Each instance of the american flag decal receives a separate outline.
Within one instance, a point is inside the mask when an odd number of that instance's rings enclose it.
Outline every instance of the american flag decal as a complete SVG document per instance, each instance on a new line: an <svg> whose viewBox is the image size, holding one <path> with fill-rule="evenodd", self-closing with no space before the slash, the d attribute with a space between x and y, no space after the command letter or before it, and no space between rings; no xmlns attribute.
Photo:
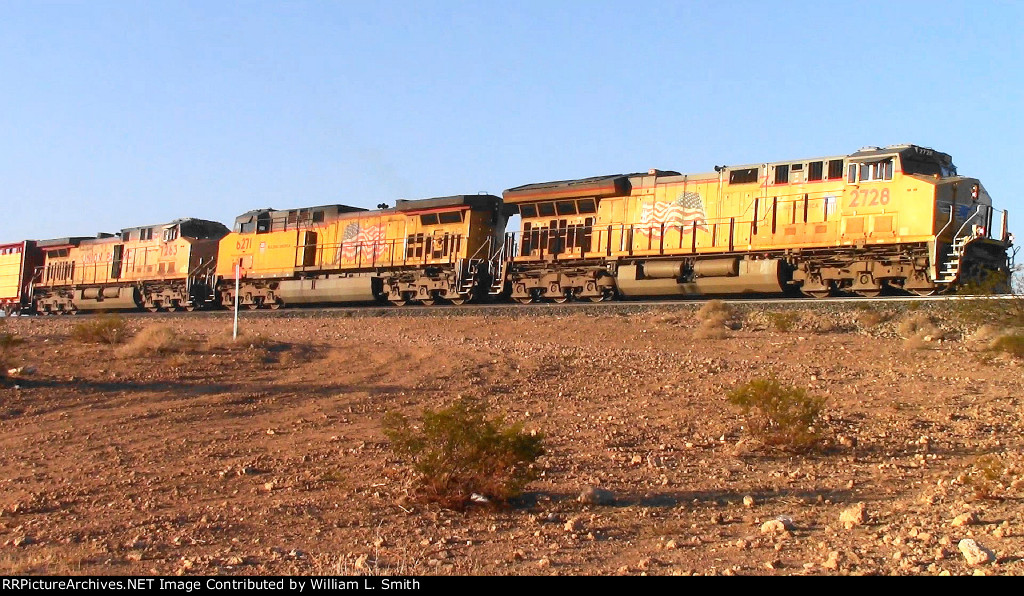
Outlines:
<svg viewBox="0 0 1024 596"><path fill-rule="evenodd" d="M373 261L381 259L387 253L389 248L385 241L385 228L384 224L364 227L358 222L354 222L347 225L343 233L341 249L341 259L353 259L358 258L363 261Z"/></svg>
<svg viewBox="0 0 1024 596"><path fill-rule="evenodd" d="M661 238L663 223L666 230L676 227L684 234L691 233L695 223L697 228L703 230L707 229L705 225L706 216L702 199L698 193L683 191L673 202L655 202L651 204L644 204L641 209L640 223L635 228L641 235Z"/></svg>

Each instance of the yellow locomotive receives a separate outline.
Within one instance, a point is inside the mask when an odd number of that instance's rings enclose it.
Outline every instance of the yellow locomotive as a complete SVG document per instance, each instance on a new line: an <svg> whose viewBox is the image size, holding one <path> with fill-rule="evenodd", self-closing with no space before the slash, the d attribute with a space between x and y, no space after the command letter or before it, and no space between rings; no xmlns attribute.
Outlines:
<svg viewBox="0 0 1024 596"><path fill-rule="evenodd" d="M287 210L262 209L248 212L236 218L233 231L221 240L217 273L221 281L220 297L226 307L234 303L236 272L238 276L239 303L251 309L295 304L387 300L399 306L414 300L427 305L442 301L461 304L485 293L491 284L488 258L504 232L506 221L499 197L488 195L462 195L418 200L399 200L394 208L369 210L341 205L333 205Z"/></svg>
<svg viewBox="0 0 1024 596"><path fill-rule="evenodd" d="M521 229L508 235L496 260L507 292L520 303L548 299L560 302L574 297L598 301L617 295L624 297L783 292L792 289L820 298L841 291L872 297L887 288L928 295L986 271L1008 272L1007 250L1012 241L1007 231L1006 213L993 209L989 195L977 179L958 176L950 155L915 145L866 148L849 155L715 168L713 172L696 174L663 171L526 185L504 191L504 201L522 214ZM996 214L998 233L992 233Z"/></svg>
<svg viewBox="0 0 1024 596"><path fill-rule="evenodd" d="M69 238L36 243L43 256L32 290L36 311L46 314L66 314L84 310L117 310L143 307L153 312L160 310L192 310L203 305L211 291L213 267L216 261L218 242L229 230L218 222L190 218L175 220L166 224L125 228L118 234L101 234L94 238Z"/></svg>

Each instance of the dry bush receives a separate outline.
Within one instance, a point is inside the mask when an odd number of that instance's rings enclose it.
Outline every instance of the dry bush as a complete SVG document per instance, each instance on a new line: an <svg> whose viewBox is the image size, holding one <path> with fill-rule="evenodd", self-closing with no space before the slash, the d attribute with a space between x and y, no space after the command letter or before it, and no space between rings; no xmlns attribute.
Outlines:
<svg viewBox="0 0 1024 596"><path fill-rule="evenodd" d="M999 336L990 343L990 350L1006 353L1018 358L1024 358L1024 335L1016 333Z"/></svg>
<svg viewBox="0 0 1024 596"><path fill-rule="evenodd" d="M826 403L826 397L809 397L804 389L783 385L774 378L754 380L738 387L728 394L728 402L741 408L747 418L749 431L767 446L794 451L807 451L822 441L815 424Z"/></svg>
<svg viewBox="0 0 1024 596"><path fill-rule="evenodd" d="M246 331L240 326L238 330L237 338L234 337L233 324L216 331L207 336L207 350L213 350L240 347L259 349L267 347L271 342L260 334L254 334Z"/></svg>
<svg viewBox="0 0 1024 596"><path fill-rule="evenodd" d="M144 356L158 354L164 355L180 351L182 347L180 339L175 331L167 325L153 325L143 329L128 342L118 350L118 354L123 357Z"/></svg>
<svg viewBox="0 0 1024 596"><path fill-rule="evenodd" d="M74 328L72 334L73 338L84 343L91 343L118 344L124 341L128 335L125 323L121 317L114 315L99 315L92 319L78 323Z"/></svg>
<svg viewBox="0 0 1024 596"><path fill-rule="evenodd" d="M987 324L983 324L978 328L969 336L969 340L977 342L990 342L1001 336L1004 330L995 325Z"/></svg>
<svg viewBox="0 0 1024 596"><path fill-rule="evenodd" d="M905 338L910 338L923 332L926 334L937 334L939 330L933 318L923 313L911 313L904 317L897 325L897 329L901 336Z"/></svg>
<svg viewBox="0 0 1024 596"><path fill-rule="evenodd" d="M695 333L695 339L721 339L728 336L729 324L735 321L735 312L733 308L721 300L710 300L696 314L699 325Z"/></svg>
<svg viewBox="0 0 1024 596"><path fill-rule="evenodd" d="M963 478L964 484L972 489L976 498L983 499L997 499L1004 498L1012 488L1019 485L1019 481L1015 482L1017 475L1012 466L1008 465L1003 457L995 454L989 454L977 458L972 464Z"/></svg>
<svg viewBox="0 0 1024 596"><path fill-rule="evenodd" d="M812 324L813 330L819 333L832 333L844 330L842 326L832 319L827 317L815 317Z"/></svg>
<svg viewBox="0 0 1024 596"><path fill-rule="evenodd" d="M504 504L521 493L526 484L535 478L536 473L532 465L544 452L541 435L524 433L521 424L506 425L500 417L489 419L485 405L470 399L461 399L448 407L437 411L425 410L420 428L415 427L402 415L392 412L386 415L383 422L384 433L391 442L392 449L402 457L410 459L417 475L418 495L423 500L458 509L467 507L474 493L485 497L495 504Z"/></svg>
<svg viewBox="0 0 1024 596"><path fill-rule="evenodd" d="M0 319L0 377L5 376L8 364L8 358L14 347L23 341L13 334L5 330L6 323L5 319Z"/></svg>
<svg viewBox="0 0 1024 596"><path fill-rule="evenodd" d="M893 315L892 311L879 311L871 309L862 311L858 316L857 322L862 328L866 329L875 327L892 319Z"/></svg>
<svg viewBox="0 0 1024 596"><path fill-rule="evenodd" d="M799 313L790 311L788 312L770 312L765 314L771 324L777 331L784 332L788 332L792 330L799 318Z"/></svg>

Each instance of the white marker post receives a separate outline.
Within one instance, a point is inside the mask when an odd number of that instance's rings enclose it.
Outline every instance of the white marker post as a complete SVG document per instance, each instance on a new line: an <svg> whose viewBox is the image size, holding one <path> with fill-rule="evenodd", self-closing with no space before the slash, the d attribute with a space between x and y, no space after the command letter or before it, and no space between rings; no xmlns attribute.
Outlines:
<svg viewBox="0 0 1024 596"><path fill-rule="evenodd" d="M240 263L236 263L235 272L236 281L235 286L234 314L233 335L233 341L237 340L238 330L239 293L240 291Z"/></svg>

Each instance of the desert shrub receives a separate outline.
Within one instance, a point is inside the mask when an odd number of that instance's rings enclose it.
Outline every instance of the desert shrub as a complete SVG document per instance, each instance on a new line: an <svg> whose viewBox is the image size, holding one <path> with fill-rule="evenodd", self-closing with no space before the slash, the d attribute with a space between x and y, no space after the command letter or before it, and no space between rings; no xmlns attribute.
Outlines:
<svg viewBox="0 0 1024 596"><path fill-rule="evenodd" d="M239 347L258 349L262 349L267 347L273 343L261 334L251 332L240 326L238 330L237 339L234 336L233 324L230 324L225 327L214 330L207 336L207 348L211 350Z"/></svg>
<svg viewBox="0 0 1024 596"><path fill-rule="evenodd" d="M143 329L118 350L119 355L126 357L159 354L168 354L180 350L181 342L176 332L167 325L153 325Z"/></svg>
<svg viewBox="0 0 1024 596"><path fill-rule="evenodd" d="M969 337L970 341L983 342L990 342L999 337L1003 334L1004 330L994 325L987 324L983 324L974 331Z"/></svg>
<svg viewBox="0 0 1024 596"><path fill-rule="evenodd" d="M735 312L733 308L721 300L710 300L696 314L699 325L694 337L701 339L721 339L728 335L728 326L735 318Z"/></svg>
<svg viewBox="0 0 1024 596"><path fill-rule="evenodd" d="M909 338L922 332L929 334L938 333L938 329L933 318L923 313L914 313L906 316L898 322L897 329L901 336L905 338Z"/></svg>
<svg viewBox="0 0 1024 596"><path fill-rule="evenodd" d="M929 315L919 312L909 314L899 321L897 330L901 336L905 338L905 345L911 349L919 349L927 347L930 342L947 338L948 334L937 325L935 319Z"/></svg>
<svg viewBox="0 0 1024 596"><path fill-rule="evenodd" d="M383 422L384 432L396 453L411 460L413 468L418 475L419 496L424 500L455 508L462 508L469 504L474 493L482 495L494 503L501 504L519 495L527 483L535 478L536 473L532 465L544 452L541 435L524 433L521 424L506 425L501 417L489 419L485 405L473 400L461 399L448 407L437 411L424 410L421 427L415 427L402 415L392 412L386 415Z"/></svg>
<svg viewBox="0 0 1024 596"><path fill-rule="evenodd" d="M125 340L127 336L126 326L122 318L115 315L100 315L95 318L81 322L75 325L72 335L76 340L85 343L119 344Z"/></svg>
<svg viewBox="0 0 1024 596"><path fill-rule="evenodd" d="M866 309L858 314L857 321L862 328L866 329L875 327L891 319L893 315L893 313L889 311L880 311L872 309Z"/></svg>
<svg viewBox="0 0 1024 596"><path fill-rule="evenodd" d="M992 341L991 346L992 350L1006 353L1018 358L1024 358L1024 335L1018 333L999 336Z"/></svg>
<svg viewBox="0 0 1024 596"><path fill-rule="evenodd" d="M1024 327L1024 280L1020 277L1023 272L1019 266L1014 277L1001 272L992 272L980 279L966 284L956 291L958 295L982 297L982 299L950 301L949 306L955 319L976 324L990 324L1002 327Z"/></svg>
<svg viewBox="0 0 1024 596"><path fill-rule="evenodd" d="M1004 458L995 454L989 454L976 458L963 477L964 484L972 489L976 498L987 499L1000 499L1012 488L1018 485L1014 483L1015 475L1015 470L1007 464Z"/></svg>
<svg viewBox="0 0 1024 596"><path fill-rule="evenodd" d="M741 408L748 421L748 428L754 436L768 446L798 451L812 448L820 442L818 430L814 425L826 402L826 398L809 396L804 389L784 385L773 378L752 380L736 388L727 395L730 403Z"/></svg>
<svg viewBox="0 0 1024 596"><path fill-rule="evenodd" d="M781 332L788 332L793 328L799 317L798 313L794 312L770 312L765 314L769 321L774 328Z"/></svg>
<svg viewBox="0 0 1024 596"><path fill-rule="evenodd" d="M15 335L5 330L6 324L5 319L0 319L0 377L5 376L7 368L8 356L15 346L23 341Z"/></svg>

